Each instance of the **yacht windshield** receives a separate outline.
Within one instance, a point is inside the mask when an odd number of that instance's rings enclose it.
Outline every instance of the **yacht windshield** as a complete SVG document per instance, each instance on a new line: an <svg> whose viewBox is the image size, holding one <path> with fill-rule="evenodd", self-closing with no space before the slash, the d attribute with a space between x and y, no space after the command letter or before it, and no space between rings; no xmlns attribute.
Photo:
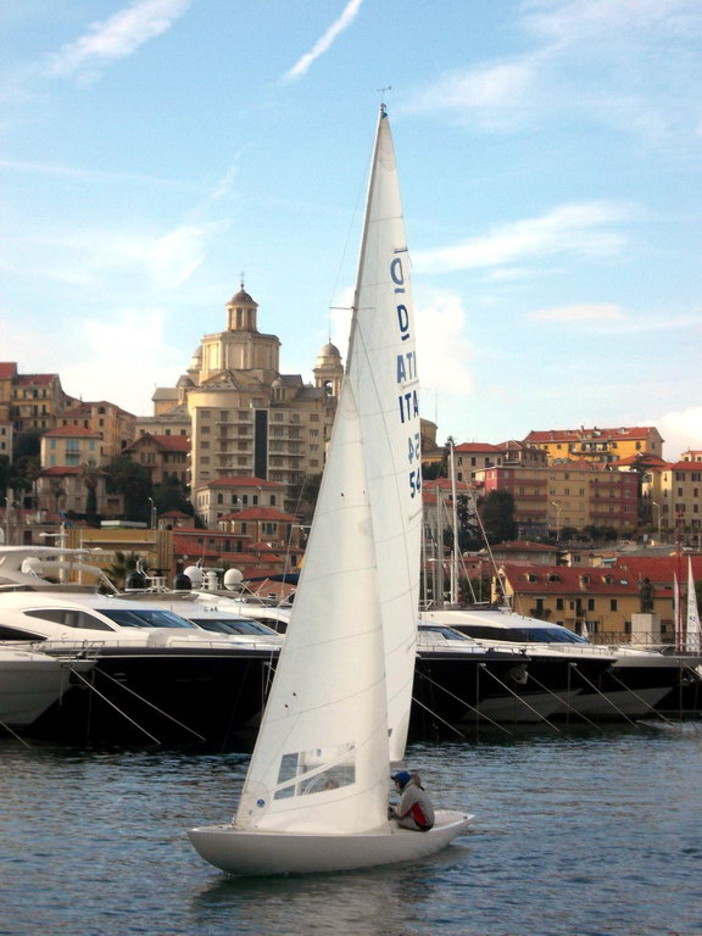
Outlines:
<svg viewBox="0 0 702 936"><path fill-rule="evenodd" d="M219 618L213 615L204 615L196 617L189 616L189 620L203 629L223 633L242 635L269 636L276 636L276 632L270 628L254 620L242 618L241 619Z"/></svg>
<svg viewBox="0 0 702 936"><path fill-rule="evenodd" d="M454 641L459 640L467 640L470 639L463 634L448 627L444 627L433 625L429 626L425 625L419 625L419 632L426 633L448 640Z"/></svg>
<svg viewBox="0 0 702 936"><path fill-rule="evenodd" d="M566 643L589 644L588 640L563 627L530 627L526 628L514 627L498 627L470 624L472 625L459 625L462 632L478 639L523 643L527 642L548 643Z"/></svg>
<svg viewBox="0 0 702 936"><path fill-rule="evenodd" d="M195 625L176 614L165 609L147 608L124 609L100 608L101 613L122 627L176 628L181 629L197 629Z"/></svg>

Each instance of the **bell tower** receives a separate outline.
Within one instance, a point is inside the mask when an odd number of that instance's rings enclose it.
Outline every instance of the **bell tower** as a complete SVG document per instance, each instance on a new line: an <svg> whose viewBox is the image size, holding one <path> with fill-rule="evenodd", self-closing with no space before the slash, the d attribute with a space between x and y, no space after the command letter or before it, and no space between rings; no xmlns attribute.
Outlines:
<svg viewBox="0 0 702 936"><path fill-rule="evenodd" d="M240 290L229 302L226 307L228 315L227 326L227 331L240 331L257 332L257 313L258 305L249 294L244 290L243 276Z"/></svg>

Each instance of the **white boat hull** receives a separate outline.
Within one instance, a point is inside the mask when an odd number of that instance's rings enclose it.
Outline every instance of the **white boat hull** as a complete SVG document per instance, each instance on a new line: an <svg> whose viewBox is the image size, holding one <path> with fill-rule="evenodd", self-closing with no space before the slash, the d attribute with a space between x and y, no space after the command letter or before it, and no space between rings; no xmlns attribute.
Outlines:
<svg viewBox="0 0 702 936"><path fill-rule="evenodd" d="M226 872L235 875L270 875L290 873L297 874L344 871L419 859L438 852L467 830L473 816L459 812L438 810L434 827L429 832L419 832L403 829L391 822L376 830L357 834L312 834L241 830L229 825L202 826L189 830L188 834L195 848L206 861Z"/></svg>
<svg viewBox="0 0 702 936"><path fill-rule="evenodd" d="M93 662L72 660L64 661L43 654L19 650L6 650L0 654L0 725L19 729L28 727L69 689L71 669L84 672L92 668Z"/></svg>

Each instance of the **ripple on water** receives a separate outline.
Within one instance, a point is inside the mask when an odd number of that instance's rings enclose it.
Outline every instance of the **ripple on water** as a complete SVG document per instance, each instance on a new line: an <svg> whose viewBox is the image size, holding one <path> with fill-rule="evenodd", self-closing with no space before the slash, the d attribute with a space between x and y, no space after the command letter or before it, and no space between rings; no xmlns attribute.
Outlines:
<svg viewBox="0 0 702 936"><path fill-rule="evenodd" d="M4 868L0 936L98 936L221 936L235 934L331 934L365 936L509 936L654 936L702 934L701 844L697 818L702 807L702 786L699 782L700 732L688 728L679 732L608 731L606 735L575 739L534 737L493 744L414 745L408 765L421 770L428 788L446 805L477 813L473 831L448 850L420 864L335 875L243 880L230 879L204 864L190 846L184 830L191 824L229 819L248 759L241 754L199 755L176 751L79 751L41 746L28 751L14 742L0 741L3 807L0 819Z"/></svg>

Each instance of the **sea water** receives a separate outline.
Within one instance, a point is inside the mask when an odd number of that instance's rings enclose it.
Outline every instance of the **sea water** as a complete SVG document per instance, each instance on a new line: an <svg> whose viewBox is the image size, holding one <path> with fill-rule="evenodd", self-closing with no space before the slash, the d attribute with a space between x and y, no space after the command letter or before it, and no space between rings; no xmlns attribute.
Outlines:
<svg viewBox="0 0 702 936"><path fill-rule="evenodd" d="M342 874L233 880L203 862L190 846L185 830L191 825L229 820L248 760L246 755L153 750L81 750L34 744L29 750L13 739L0 740L0 935L5 936L180 936L231 936L235 934L301 936L429 936L518 936L659 936L702 933L702 722L669 726L661 723L592 734L512 737L507 740L411 746L406 765L419 771L437 804L475 813L472 832L438 855L417 863Z"/></svg>

